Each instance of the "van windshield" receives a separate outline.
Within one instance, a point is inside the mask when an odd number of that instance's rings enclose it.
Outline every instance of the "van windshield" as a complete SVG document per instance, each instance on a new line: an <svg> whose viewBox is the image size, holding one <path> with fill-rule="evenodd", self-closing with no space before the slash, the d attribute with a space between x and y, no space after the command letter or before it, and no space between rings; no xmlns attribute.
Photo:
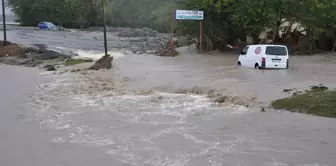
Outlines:
<svg viewBox="0 0 336 166"><path fill-rule="evenodd" d="M274 46L267 46L266 49L265 54L268 55L274 55L281 56L285 56L287 55L287 51L286 47Z"/></svg>

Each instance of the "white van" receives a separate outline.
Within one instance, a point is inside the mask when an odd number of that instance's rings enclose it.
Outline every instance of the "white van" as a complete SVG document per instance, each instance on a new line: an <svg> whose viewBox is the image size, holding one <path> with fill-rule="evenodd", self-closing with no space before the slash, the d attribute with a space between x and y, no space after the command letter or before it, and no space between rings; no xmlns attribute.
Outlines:
<svg viewBox="0 0 336 166"><path fill-rule="evenodd" d="M246 67L249 67L259 69L269 68L280 69L284 69L288 68L289 64L289 59L288 50L286 46L282 45L265 45L261 44L259 45L249 45L247 46L242 50L238 59L238 65Z"/></svg>

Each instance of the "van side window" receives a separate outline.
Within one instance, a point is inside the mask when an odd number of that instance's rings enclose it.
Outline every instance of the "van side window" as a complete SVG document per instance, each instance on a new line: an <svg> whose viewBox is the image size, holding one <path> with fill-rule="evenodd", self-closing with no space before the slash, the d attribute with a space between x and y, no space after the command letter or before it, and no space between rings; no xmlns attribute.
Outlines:
<svg viewBox="0 0 336 166"><path fill-rule="evenodd" d="M241 55L246 55L249 47L245 47L241 52Z"/></svg>
<svg viewBox="0 0 336 166"><path fill-rule="evenodd" d="M267 46L266 49L265 54L268 55L284 56L288 55L287 54L287 49L286 47L272 46Z"/></svg>

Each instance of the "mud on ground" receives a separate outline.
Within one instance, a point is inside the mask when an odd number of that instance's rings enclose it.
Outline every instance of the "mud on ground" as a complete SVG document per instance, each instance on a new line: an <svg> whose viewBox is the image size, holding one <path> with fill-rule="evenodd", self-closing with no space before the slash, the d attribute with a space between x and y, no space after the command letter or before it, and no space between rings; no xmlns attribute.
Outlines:
<svg viewBox="0 0 336 166"><path fill-rule="evenodd" d="M32 46L27 47L18 45L17 44L9 43L6 47L3 52L4 52L3 56L0 56L0 63L8 65L20 66L31 67L40 67L44 68L48 71L54 71L61 66L64 66L68 60L73 58L73 57L77 55L65 54L59 52L47 49L47 46L43 44L35 44ZM82 60L82 63L87 62L91 62L93 61L88 59L86 60ZM1 54L1 49L0 52Z"/></svg>

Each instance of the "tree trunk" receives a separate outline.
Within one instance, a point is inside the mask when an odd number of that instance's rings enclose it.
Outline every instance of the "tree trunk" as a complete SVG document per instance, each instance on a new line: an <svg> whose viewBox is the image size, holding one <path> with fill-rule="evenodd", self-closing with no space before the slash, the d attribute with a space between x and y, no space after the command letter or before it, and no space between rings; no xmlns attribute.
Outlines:
<svg viewBox="0 0 336 166"><path fill-rule="evenodd" d="M280 31L281 21L282 20L276 22L275 34L274 32L275 35L274 38L274 43L276 44L280 42Z"/></svg>
<svg viewBox="0 0 336 166"><path fill-rule="evenodd" d="M251 35L251 36L253 40L253 44L259 44L261 40L260 40L259 36L261 35L259 33L255 33Z"/></svg>

